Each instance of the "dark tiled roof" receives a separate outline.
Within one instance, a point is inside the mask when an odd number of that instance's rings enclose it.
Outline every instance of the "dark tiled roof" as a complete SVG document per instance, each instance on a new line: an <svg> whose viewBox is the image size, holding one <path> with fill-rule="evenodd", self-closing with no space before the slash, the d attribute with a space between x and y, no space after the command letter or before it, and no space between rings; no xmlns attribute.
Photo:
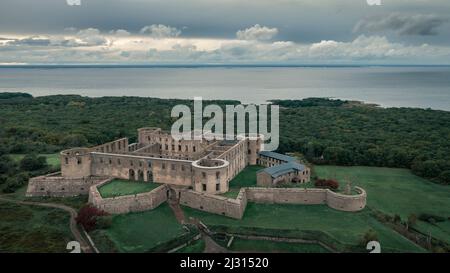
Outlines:
<svg viewBox="0 0 450 273"><path fill-rule="evenodd" d="M295 162L287 162L289 163L285 163L271 167L263 169L257 172L265 172L271 175L272 179L288 173L295 171L301 171L305 170L305 166L302 164Z"/></svg>
<svg viewBox="0 0 450 273"><path fill-rule="evenodd" d="M263 151L259 152L260 155L273 158L284 161L289 162L295 161L295 157L294 159L293 157L278 153L269 151Z"/></svg>

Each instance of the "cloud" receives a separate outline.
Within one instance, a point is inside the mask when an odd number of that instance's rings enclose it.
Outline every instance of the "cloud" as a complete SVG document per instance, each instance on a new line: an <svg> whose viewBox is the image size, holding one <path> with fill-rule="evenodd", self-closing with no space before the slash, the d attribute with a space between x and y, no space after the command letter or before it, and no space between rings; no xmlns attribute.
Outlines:
<svg viewBox="0 0 450 273"><path fill-rule="evenodd" d="M237 31L236 36L238 39L243 40L253 40L266 41L270 40L275 37L278 33L278 29L276 28L270 28L265 26L261 26L257 24L247 29Z"/></svg>
<svg viewBox="0 0 450 273"><path fill-rule="evenodd" d="M448 18L442 16L431 14L409 14L393 13L384 17L372 17L361 20L354 26L354 32L371 32L390 31L394 31L401 35L418 35L422 36L437 35L438 33L436 29L447 22Z"/></svg>
<svg viewBox="0 0 450 273"><path fill-rule="evenodd" d="M131 34L127 31L122 29L118 29L116 30L111 30L109 33L116 36L123 37L129 36Z"/></svg>
<svg viewBox="0 0 450 273"><path fill-rule="evenodd" d="M79 31L76 36L78 37L85 46L92 46L105 45L109 42L108 41L105 37L101 35L99 30L94 28L87 28L89 29L84 29Z"/></svg>
<svg viewBox="0 0 450 273"><path fill-rule="evenodd" d="M361 35L355 39L347 41L329 39L311 43L298 43L291 41L280 41L232 39L210 39L169 37L156 39L152 36L135 35L116 30L109 32L106 37L97 29L90 28L81 30L70 36L58 35L11 37L0 37L0 62L5 63L145 63L193 63L197 64L206 63L221 63L225 64L242 63L285 63L289 64L320 63L360 63L364 64L377 63L408 63L441 64L446 60L450 60L450 46L435 46L426 44L418 45L410 45L400 42L392 42L386 36Z"/></svg>
<svg viewBox="0 0 450 273"><path fill-rule="evenodd" d="M164 25L160 24L154 24L152 25L143 27L140 31L141 34L149 34L151 37L159 39L166 38L174 37L178 37L181 33L181 31L174 27Z"/></svg>

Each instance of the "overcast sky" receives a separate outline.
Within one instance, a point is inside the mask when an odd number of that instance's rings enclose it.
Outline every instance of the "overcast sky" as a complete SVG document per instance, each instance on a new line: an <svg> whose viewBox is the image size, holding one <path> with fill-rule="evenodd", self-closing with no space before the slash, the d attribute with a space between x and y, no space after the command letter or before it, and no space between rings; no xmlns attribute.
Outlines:
<svg viewBox="0 0 450 273"><path fill-rule="evenodd" d="M132 64L136 63L155 64L204 64L208 63L221 64L257 63L282 64L450 64L450 0L381 0L382 6L369 6L366 0L140 0L80 0L81 5L68 5L67 2L77 2L77 0L0 0L0 64L25 63L111 63Z"/></svg>

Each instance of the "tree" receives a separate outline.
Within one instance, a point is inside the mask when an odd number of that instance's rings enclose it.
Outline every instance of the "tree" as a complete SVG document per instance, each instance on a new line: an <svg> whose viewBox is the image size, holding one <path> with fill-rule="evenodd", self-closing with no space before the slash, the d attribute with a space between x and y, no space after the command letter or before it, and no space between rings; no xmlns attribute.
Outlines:
<svg viewBox="0 0 450 273"><path fill-rule="evenodd" d="M408 217L406 225L406 229L409 230L410 227L416 224L417 220L417 216L414 214L410 214Z"/></svg>
<svg viewBox="0 0 450 273"><path fill-rule="evenodd" d="M108 229L112 224L112 216L107 215L105 216L98 216L96 220L96 228L99 229Z"/></svg>
<svg viewBox="0 0 450 273"><path fill-rule="evenodd" d="M448 171L443 171L439 176L439 180L444 184L450 184L450 170L446 170Z"/></svg>
<svg viewBox="0 0 450 273"><path fill-rule="evenodd" d="M20 162L20 168L25 171L34 171L42 169L46 167L47 167L46 158L42 156L37 156L34 154L29 154L24 157Z"/></svg>
<svg viewBox="0 0 450 273"><path fill-rule="evenodd" d="M394 223L400 223L401 222L401 218L400 215L396 214L395 214L393 219Z"/></svg>
<svg viewBox="0 0 450 273"><path fill-rule="evenodd" d="M107 214L107 213L102 210L100 210L93 206L89 204L84 206L79 210L78 215L76 219L77 224L79 224L83 226L86 231L90 231L95 229L96 228L97 220L99 217L108 215Z"/></svg>
<svg viewBox="0 0 450 273"><path fill-rule="evenodd" d="M29 178L29 175L26 173L21 172L23 173L18 173L17 175L10 177L7 178L4 189L3 190L4 193L12 193L16 191L19 188L25 185L27 182Z"/></svg>
<svg viewBox="0 0 450 273"><path fill-rule="evenodd" d="M12 159L8 156L7 155L4 155L0 156L0 174L11 174L15 172L16 170L16 165Z"/></svg>
<svg viewBox="0 0 450 273"><path fill-rule="evenodd" d="M364 247L366 246L368 242L373 241L378 241L378 236L376 231L372 229L371 229L367 231L366 231L362 237L360 241L360 245Z"/></svg>
<svg viewBox="0 0 450 273"><path fill-rule="evenodd" d="M330 179L317 179L314 184L316 187L323 188L328 188L332 190L336 190L339 188L339 184L336 180Z"/></svg>

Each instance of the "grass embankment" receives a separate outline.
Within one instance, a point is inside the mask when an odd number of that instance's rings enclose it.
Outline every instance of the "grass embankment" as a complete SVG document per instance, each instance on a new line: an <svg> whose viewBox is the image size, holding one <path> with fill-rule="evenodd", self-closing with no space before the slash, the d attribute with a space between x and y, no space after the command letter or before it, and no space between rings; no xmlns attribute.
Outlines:
<svg viewBox="0 0 450 273"><path fill-rule="evenodd" d="M0 201L0 252L12 252L41 253L46 252L63 253L67 252L66 247L68 242L74 240L70 231L69 222L70 217L68 213L59 209L38 207L14 204Z"/></svg>
<svg viewBox="0 0 450 273"><path fill-rule="evenodd" d="M183 208L187 216L198 218L207 225L220 225L236 227L252 227L272 229L301 230L320 230L343 244L355 246L359 244L361 238L367 230L371 229L376 230L385 252L419 252L423 251L422 249L374 219L367 210L356 213L351 213L334 210L324 205L289 205L248 203L244 216L241 220L239 220L195 210L184 206ZM277 236L283 237L283 233Z"/></svg>
<svg viewBox="0 0 450 273"><path fill-rule="evenodd" d="M340 242L347 245L357 245L365 232L371 229L376 231L384 252L420 252L424 250L376 220L371 214L369 208L357 213L340 212L323 205L282 205L249 203L243 219L238 220L199 211L184 207L186 214L200 219L210 225L222 225L236 227L252 227L274 229L318 230L323 232ZM351 167L317 166L314 171L320 178L336 178L340 181L344 181L350 178L354 186L360 186L367 190L368 198L368 207L393 215L398 214L405 220L411 214L429 213L447 218L450 214L450 188L432 183L414 175L409 170L401 169L366 167ZM414 227L425 233L448 242L450 237L449 220L435 224L419 221ZM254 175L249 171L244 174L251 182ZM341 182L341 187L345 186L345 183Z"/></svg>
<svg viewBox="0 0 450 273"><path fill-rule="evenodd" d="M203 239L198 239L200 240L197 240L191 244L178 250L176 253L203 253L203 252L205 248L205 243Z"/></svg>
<svg viewBox="0 0 450 273"><path fill-rule="evenodd" d="M102 197L105 198L128 195L133 195L137 194L151 191L161 185L161 184L156 183L131 181L127 180L116 179L103 185L98 189Z"/></svg>
<svg viewBox="0 0 450 273"><path fill-rule="evenodd" d="M329 251L321 246L317 244L306 244L283 242L279 242L260 240L248 240L239 238L235 238L229 248L231 251L259 253L264 253L268 252L272 253L274 252L289 253L328 253Z"/></svg>
<svg viewBox="0 0 450 273"><path fill-rule="evenodd" d="M114 216L112 226L105 232L109 239L114 242L115 245L120 252L144 252L158 245L166 242L185 233L186 232L176 219L167 203L165 203L153 210L143 212L118 215Z"/></svg>
<svg viewBox="0 0 450 273"><path fill-rule="evenodd" d="M322 178L331 178L336 177L340 182L350 178L353 185L359 186L365 189L368 195L367 204L369 207L383 212L392 215L398 214L405 221L410 214L418 216L423 213L426 213L443 217L448 220L434 224L421 221L417 221L416 228L426 234L430 234L435 237L450 243L450 222L448 218L450 215L450 187L433 183L427 180L414 175L406 169L368 167L349 167L327 166L315 166L315 174Z"/></svg>

